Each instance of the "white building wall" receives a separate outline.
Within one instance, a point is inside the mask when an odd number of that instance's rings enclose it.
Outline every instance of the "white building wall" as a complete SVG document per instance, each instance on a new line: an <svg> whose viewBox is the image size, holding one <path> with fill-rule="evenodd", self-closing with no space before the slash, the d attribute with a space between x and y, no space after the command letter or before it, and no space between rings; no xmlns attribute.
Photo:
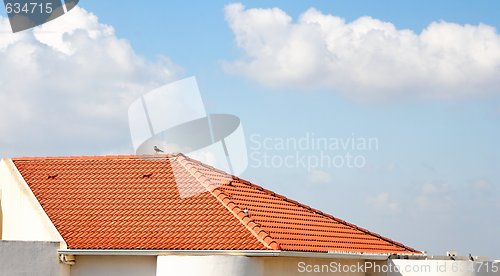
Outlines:
<svg viewBox="0 0 500 276"><path fill-rule="evenodd" d="M500 276L500 264L493 262L475 262L467 260L459 260L455 261L451 260L388 260L389 267L397 267L399 271L389 271L388 276L415 276L419 275L438 276Z"/></svg>
<svg viewBox="0 0 500 276"><path fill-rule="evenodd" d="M71 266L71 276L156 276L156 256L77 256L75 264ZM169 275L175 275L174 273Z"/></svg>
<svg viewBox="0 0 500 276"><path fill-rule="evenodd" d="M206 276L259 276L263 275L263 269L262 262L255 258L240 256L158 256L156 276L168 276L172 275L181 276L197 276L201 275Z"/></svg>
<svg viewBox="0 0 500 276"><path fill-rule="evenodd" d="M187 276L196 276L200 275L209 276L282 276L305 275L332 275L331 266L335 264L342 265L356 265L363 260L344 260L312 258L280 257L256 257L234 256L159 256L157 263L157 276L166 276L170 275ZM365 272L355 270L352 272L346 272L334 273L335 275L356 276L365 276ZM315 270L316 268L323 269L322 273Z"/></svg>
<svg viewBox="0 0 500 276"><path fill-rule="evenodd" d="M287 275L287 276L300 275L327 275L350 276L364 276L365 272L356 268L365 261L361 260L335 259L329 258L312 258L290 257L265 257L261 259L264 265L264 276ZM348 267L350 269L342 269Z"/></svg>
<svg viewBox="0 0 500 276"><path fill-rule="evenodd" d="M0 190L1 224L2 240L39 241L54 241L61 242L63 248L65 245L64 241L44 211L29 187L21 176L14 164L10 159L2 159L0 162Z"/></svg>

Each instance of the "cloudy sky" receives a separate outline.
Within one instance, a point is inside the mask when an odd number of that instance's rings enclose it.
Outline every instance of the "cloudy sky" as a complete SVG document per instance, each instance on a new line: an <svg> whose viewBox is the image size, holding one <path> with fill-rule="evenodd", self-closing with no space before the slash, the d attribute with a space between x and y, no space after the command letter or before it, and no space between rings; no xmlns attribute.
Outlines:
<svg viewBox="0 0 500 276"><path fill-rule="evenodd" d="M168 3L154 0L140 7L135 1L107 1L85 0L68 14L33 30L12 34L3 10L0 15L0 156L81 155L133 153L127 119L127 108L134 99L153 88L189 76L196 76L208 111L212 113L227 113L239 116L245 129L251 164L243 177L282 194L419 249L438 255L454 248L461 254L486 255L499 258L500 204L500 20L497 13L500 5L491 1L388 1L261 1L227 2L223 1ZM328 147L314 146L317 141L327 141ZM362 145L370 139L377 144ZM355 162L351 167L347 155Z"/></svg>

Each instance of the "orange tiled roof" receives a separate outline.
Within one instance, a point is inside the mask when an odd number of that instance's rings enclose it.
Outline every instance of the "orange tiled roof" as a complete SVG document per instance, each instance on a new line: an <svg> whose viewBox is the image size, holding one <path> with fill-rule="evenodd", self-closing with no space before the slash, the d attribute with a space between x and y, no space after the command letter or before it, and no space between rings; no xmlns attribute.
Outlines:
<svg viewBox="0 0 500 276"><path fill-rule="evenodd" d="M127 249L252 250L278 250L316 252L332 251L370 253L421 253L416 250L294 201L258 186L188 158L181 154L175 155L36 158L15 158L13 162L66 242L69 249ZM192 196L181 196L187 192Z"/></svg>

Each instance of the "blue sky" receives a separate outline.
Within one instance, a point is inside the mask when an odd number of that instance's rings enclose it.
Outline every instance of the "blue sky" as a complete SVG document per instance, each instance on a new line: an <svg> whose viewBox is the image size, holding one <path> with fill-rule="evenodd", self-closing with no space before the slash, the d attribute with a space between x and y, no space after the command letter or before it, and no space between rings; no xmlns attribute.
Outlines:
<svg viewBox="0 0 500 276"><path fill-rule="evenodd" d="M243 7L235 6L232 14L225 1L184 2L149 1L150 6L140 6L131 1L108 1L82 0L79 6L98 17L92 22L87 13L69 23L100 33L103 38L92 38L97 48L85 52L78 48L78 36L71 41L74 62L67 62L58 54L54 54L55 66L48 66L47 71L74 76L75 94L68 95L58 85L48 97L29 86L20 88L23 96L35 99L16 109L20 114L3 113L0 122L0 155L5 156L127 153L131 151L123 110L133 97L148 90L130 90L128 94L109 94L85 92L117 88L109 84L101 84L105 78L132 87L126 80L148 87L189 76L196 76L209 112L235 114L241 118L247 137L257 134L261 137L298 138L313 133L318 137L376 137L380 143L377 150L358 152L366 158L367 164L362 168L320 168L310 171L303 167L281 168L250 167L243 176L253 182L356 224L433 254L443 254L453 248L461 254L486 255L498 258L500 223L495 217L500 211L500 98L500 52L499 17L500 3L483 1L242 1ZM325 41L300 30L311 27L299 20L311 7L316 11L308 15L312 21L330 15L344 19L347 25L366 15L372 18L357 24L366 29L385 21L393 26L381 25L390 36L366 36L361 47L354 46L357 36L350 37L345 48L334 48L333 55L321 56ZM306 56L305 62L315 61L287 75L273 66L281 61L272 57L283 55L289 60L302 59L298 49L319 49L317 55ZM353 53L368 56L374 63L360 69L357 58L348 58L339 66L322 61L349 55L349 49L358 49ZM65 45L45 41L37 36L42 30L34 31L37 52L44 53L52 48L65 52ZM116 66L97 75L84 59L90 55L102 54L102 65L96 57L95 62L104 68L116 61ZM35 39L10 37L0 41L0 54L17 55L10 39L30 42ZM110 109L114 114L92 107L114 101L119 97L124 104ZM281 23L289 33L274 41L272 29ZM427 38L419 37L434 21L440 27ZM1 105L18 99L5 89ZM411 68L418 65L432 73L419 75ZM12 74L20 77L26 68L17 64ZM37 108L53 104L62 105L51 112ZM414 47L427 48L413 61ZM294 150L267 152L279 156L285 156ZM109 36L102 24L111 25L115 32ZM123 55L107 61L106 56L116 52ZM160 75L155 68L165 68L170 74ZM404 29L412 34L406 45ZM439 55L428 44L439 45ZM80 102L89 108L74 115L74 110L84 110ZM483 54L478 45L489 45ZM318 155L312 149L301 154ZM361 69L359 79L350 77ZM73 74L60 68L75 68ZM482 29L478 26L490 26L497 30ZM330 47L341 47L336 39ZM77 129L71 129L70 124L82 125ZM134 70L120 71L130 65ZM331 29L325 35L337 35ZM32 80L41 80L35 72ZM262 23L263 29L252 28ZM395 49L386 53L381 48ZM25 49L19 43L15 49ZM346 71L345 77L335 78ZM465 25L472 25L469 33Z"/></svg>

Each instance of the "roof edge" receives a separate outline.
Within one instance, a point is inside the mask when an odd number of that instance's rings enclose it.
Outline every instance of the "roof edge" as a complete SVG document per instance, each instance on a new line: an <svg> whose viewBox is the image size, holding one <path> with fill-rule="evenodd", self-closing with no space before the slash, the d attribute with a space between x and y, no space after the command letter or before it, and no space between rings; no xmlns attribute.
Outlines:
<svg viewBox="0 0 500 276"><path fill-rule="evenodd" d="M127 255L128 256L170 256L174 255L201 256L211 256L216 255L237 256L260 257L292 257L315 258L349 259L376 260L387 260L392 254L363 253L355 252L330 252L326 253L314 252L290 251L272 250L125 250L103 249L63 249L58 251L59 254L90 256L100 256L104 255L119 256ZM402 256L407 256L412 259L418 259L425 258L425 255L398 254Z"/></svg>
<svg viewBox="0 0 500 276"><path fill-rule="evenodd" d="M253 219L249 218L249 216L220 189L208 178L195 167L191 164L193 161L200 164L202 163L191 159L182 154L178 154L176 159L199 183L230 211L266 248L273 250L281 250L280 246L265 230L261 228L259 224L255 223Z"/></svg>
<svg viewBox="0 0 500 276"><path fill-rule="evenodd" d="M133 155L104 155L98 156L100 155L76 156L49 156L27 157L15 157L9 158L13 161L28 161L49 160L92 160L96 159L96 160L119 159L132 159L136 160L141 159L168 159L175 158L180 155L183 155L180 153L170 153L166 154L155 154Z"/></svg>

